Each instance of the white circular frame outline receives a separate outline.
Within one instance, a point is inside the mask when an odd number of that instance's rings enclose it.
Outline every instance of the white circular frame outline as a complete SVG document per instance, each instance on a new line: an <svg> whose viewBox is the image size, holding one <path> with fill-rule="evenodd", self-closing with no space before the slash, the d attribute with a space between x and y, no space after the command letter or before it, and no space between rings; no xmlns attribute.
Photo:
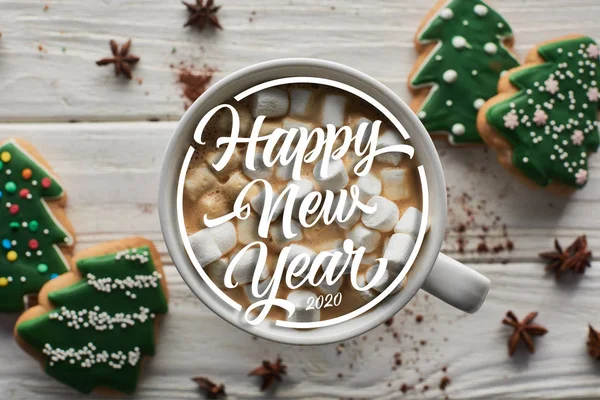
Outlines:
<svg viewBox="0 0 600 400"><path fill-rule="evenodd" d="M298 329L311 329L330 326L347 321L368 311L384 300L402 281L411 269L423 243L429 216L429 203L428 186L424 166L419 164L418 170L421 183L423 202L421 223L415 245L407 262L398 276L386 289L373 299L356 310L338 317L322 321L308 322L295 322L280 320L275 321L276 326ZM349 85L334 80L314 77L290 77L271 80L252 87L233 97L239 101L259 91L276 86L294 83L311 83L334 87L361 98L382 112L407 141L411 137L404 127L390 111L375 99L363 92ZM195 148L190 146L183 161L178 181L176 203L177 220L182 241L187 254L195 269L212 291L227 304L239 312L242 311L242 306L226 295L208 276L198 261L192 249L186 229L183 213L183 191L185 179Z"/></svg>

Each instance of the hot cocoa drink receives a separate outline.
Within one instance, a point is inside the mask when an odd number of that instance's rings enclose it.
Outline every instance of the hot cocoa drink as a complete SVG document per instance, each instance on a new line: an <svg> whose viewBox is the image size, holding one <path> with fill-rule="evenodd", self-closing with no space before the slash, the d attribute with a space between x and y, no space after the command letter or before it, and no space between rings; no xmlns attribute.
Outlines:
<svg viewBox="0 0 600 400"><path fill-rule="evenodd" d="M302 322L326 320L347 314L367 303L388 287L405 266L414 248L421 224L422 192L414 149L377 109L360 98L335 88L311 84L289 84L265 89L239 102L233 100L215 108L202 119L194 136L195 150L185 177L183 197L183 216L191 250L199 264L217 287L248 311L249 322L257 323L266 318ZM405 280L393 290L402 290Z"/></svg>

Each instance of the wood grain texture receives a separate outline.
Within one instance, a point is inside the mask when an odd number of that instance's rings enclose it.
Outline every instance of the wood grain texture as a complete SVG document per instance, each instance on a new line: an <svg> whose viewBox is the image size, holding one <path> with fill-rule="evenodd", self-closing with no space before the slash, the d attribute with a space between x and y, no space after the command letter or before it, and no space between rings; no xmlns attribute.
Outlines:
<svg viewBox="0 0 600 400"><path fill-rule="evenodd" d="M176 126L174 122L31 124L0 124L0 140L14 135L32 142L46 157L62 180L69 197L68 215L75 226L80 249L105 241L140 234L156 241L165 265L171 265L160 231L157 207L159 173L165 147ZM488 262L537 261L537 253L550 249L554 237L568 241L585 232L592 248L600 248L600 215L594 211L593 205L600 202L600 157L591 157L590 181L585 190L580 191L569 199L554 196L524 186L497 164L494 153L483 148L453 148L439 141L437 145L444 169L449 195L449 216L446 242L443 251L463 262ZM515 247L513 251L477 252L478 245L484 242L489 249L512 240ZM466 242L463 253L458 250L460 237ZM464 224L464 232L458 232Z"/></svg>
<svg viewBox="0 0 600 400"><path fill-rule="evenodd" d="M177 1L147 0L51 0L0 0L3 19L0 44L0 122L83 120L87 121L160 119L177 120L182 114L184 105L171 64L206 64L218 69L215 79L257 62L286 57L315 57L340 62L368 73L388 86L404 98L409 99L406 87L407 77L415 59L412 39L420 21L434 2L405 0L398 1L292 0L227 0L218 15L225 30L217 32L182 28L187 16L185 8ZM521 57L536 43L549 38L575 32L591 35L598 35L597 17L600 13L600 3L595 0L497 0L491 2L511 24L516 34L516 51ZM93 62L110 54L108 42L112 38L121 42L133 38L132 54L142 57L133 75L144 80L142 84L115 79L111 67L96 67Z"/></svg>
<svg viewBox="0 0 600 400"><path fill-rule="evenodd" d="M156 206L158 174L166 145L176 122L143 123L149 118L175 122L183 113L184 103L172 64L206 64L218 69L215 80L252 63L283 57L317 57L344 63L374 76L408 101L406 78L416 57L411 39L420 21L434 1L256 0L224 0L220 18L226 30L202 33L182 27L187 15L179 1L149 0L48 0L0 0L0 140L14 135L29 140L43 153L62 179L69 195L68 214L78 233L78 249L139 233L157 242L171 291L171 311L163 323L157 357L150 362L135 399L201 399L190 377L200 374L226 384L230 398L330 398L437 399L445 396L438 388L445 365L452 381L445 391L451 399L574 398L600 398L600 367L584 352L588 322L599 326L600 263L595 263L585 276L558 283L544 273L536 253L549 249L555 236L567 242L586 232L592 249L600 249L600 160L591 157L590 185L568 200L524 187L497 164L494 153L479 148L457 149L437 143L449 188L449 226L443 250L487 275L493 281L488 300L478 314L468 317L422 292L395 319L391 328L379 327L362 338L347 341L339 356L335 345L301 348L257 340L221 320L199 302L182 281L167 254L160 230ZM516 34L516 52L522 57L535 43L568 33L580 33L599 38L600 3L596 0L489 0L510 22ZM12 329L17 316L0 316L0 399L47 399L86 398L47 377L13 340ZM521 350L512 360L505 353L509 330L499 322L509 308L521 316L532 310L541 311L537 320L551 331L537 341L537 354L529 356ZM94 61L109 54L108 39L133 39L132 53L143 58L133 74L143 82L116 80L110 68L96 68ZM264 358L274 359L279 353L289 367L289 376L276 392L262 396L254 379L245 375ZM395 352L401 353L403 365L392 371ZM489 250L513 241L514 251ZM404 394L399 390L402 384L416 387ZM421 324L414 320L418 312L426 317ZM60 123L73 120L96 122L74 124ZM399 333L398 343L390 329Z"/></svg>
<svg viewBox="0 0 600 400"><path fill-rule="evenodd" d="M444 144L438 145L448 182L450 218L445 248L447 253L473 265L492 279L493 288L483 309L476 316L466 316L432 298L425 302L422 293L410 308L425 315L426 323L416 324L413 316L400 312L395 325L401 334L400 344L382 327L353 344L351 340L344 354L337 357L335 346L298 348L257 341L225 323L199 303L181 280L168 256L160 231L156 205L158 176L165 146L176 123L139 123L39 124L0 124L0 139L17 136L27 139L43 152L69 190L68 214L76 227L81 249L106 241L139 233L155 241L166 265L172 296L172 308L163 328L159 355L152 363L139 393L140 398L192 398L197 395L189 378L196 373L227 382L228 392L242 398L258 396L254 382L244 374L262 358L281 354L290 365L290 381L277 392L282 398L301 398L350 396L396 398L400 384L417 385L418 391L408 391L404 398L438 398L440 393L434 390L442 376L441 367L447 364L453 383L447 389L452 398L532 396L573 396L579 393L589 396L595 394L597 371L584 352L586 324L593 321L599 300L594 294L600 287L597 269L593 268L578 282L559 285L545 275L536 253L550 248L554 235L568 239L582 232L588 232L591 248L600 248L600 235L593 211L600 195L599 161L592 157L592 183L569 201L532 190L519 184L501 167L496 165L493 154L477 148L453 149ZM15 389L16 398L33 398L37 395L52 393L59 397L71 394L69 390L45 377L25 355L19 355L9 337L11 322L6 320L3 324L7 338L1 341L14 348L14 352L0 357L10 361L10 367L0 367L0 387ZM540 322L549 324L550 334L540 340L540 355L507 359L505 344L506 334L499 322L508 307L522 313L541 309ZM503 225L516 246L514 251L495 254L481 254L474 250L484 225L489 226L485 240L491 246L505 241ZM404 363L401 369L391 372L394 352L401 352ZM559 386L544 390L549 375L564 376ZM456 252L456 240L461 236L469 242L466 253ZM473 225L460 234L455 228L472 219ZM427 340L428 344L420 348L419 340ZM423 385L433 388L422 394ZM488 264L495 259L507 263ZM492 226L497 215L502 221ZM468 201L462 193L471 193Z"/></svg>
<svg viewBox="0 0 600 400"><path fill-rule="evenodd" d="M264 358L274 359L279 354L288 366L288 375L275 393L269 393L266 398L326 398L439 399L445 395L438 389L441 378L446 374L452 381L445 392L451 399L555 398L600 397L598 382L600 368L586 353L587 322L600 323L597 316L600 299L596 294L600 288L600 263L595 263L583 278L568 280L558 285L553 278L545 275L541 264L531 263L479 264L476 268L490 277L493 283L488 300L477 315L467 316L420 292L405 310L396 315L391 328L399 333L399 340L394 339L388 327L380 326L361 338L347 341L341 354L337 354L336 345L301 347L276 344L258 339L230 326L201 304L188 289L173 267L166 268L171 294L171 308L161 327L158 354L149 362L135 399L199 399L191 376L200 375L225 383L230 398L265 398L258 390L258 382L246 374ZM13 341L10 327L15 318L3 316L1 320L0 341L4 346L0 358L0 387L9 399L75 398L73 391L47 377L34 360L24 354ZM519 317L533 310L541 310L536 321L550 329L548 335L536 339L536 354L528 355L522 347L512 359L508 357L506 343L511 330L500 323L507 309L513 309ZM402 365L393 372L395 352L401 353ZM400 389L402 384L416 387L403 395ZM424 315L423 322L417 323L414 316L420 313Z"/></svg>

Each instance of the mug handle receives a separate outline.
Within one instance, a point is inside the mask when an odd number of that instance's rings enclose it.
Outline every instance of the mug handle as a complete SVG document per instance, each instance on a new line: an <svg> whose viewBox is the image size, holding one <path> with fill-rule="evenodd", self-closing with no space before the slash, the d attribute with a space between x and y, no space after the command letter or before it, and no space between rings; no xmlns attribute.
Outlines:
<svg viewBox="0 0 600 400"><path fill-rule="evenodd" d="M490 281L487 277L442 253L440 253L433 267L422 288L422 289L441 300L458 309L468 313L474 313L479 310L487 295L490 287Z"/></svg>

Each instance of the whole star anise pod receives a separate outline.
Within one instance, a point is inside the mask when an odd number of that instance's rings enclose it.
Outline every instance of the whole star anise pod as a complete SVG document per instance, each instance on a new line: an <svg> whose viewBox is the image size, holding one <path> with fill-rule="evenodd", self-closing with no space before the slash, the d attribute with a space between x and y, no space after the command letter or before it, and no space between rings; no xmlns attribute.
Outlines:
<svg viewBox="0 0 600 400"><path fill-rule="evenodd" d="M502 322L504 324L513 327L514 331L510 337L508 343L508 350L510 357L514 354L517 348L519 341L523 341L530 353L534 353L535 349L532 336L541 336L547 333L547 329L540 325L534 324L532 322L538 314L537 312L530 313L520 322L512 311L508 311Z"/></svg>
<svg viewBox="0 0 600 400"><path fill-rule="evenodd" d="M262 378L261 392L267 389L276 381L282 381L282 375L286 375L287 366L284 365L280 357L279 356L274 363L264 360L261 365L249 373L250 376L258 376Z"/></svg>
<svg viewBox="0 0 600 400"><path fill-rule="evenodd" d="M219 22L218 18L215 14L220 10L220 6L214 6L214 0L207 0L206 3L202 0L196 0L196 4L182 2L191 14L184 26L185 27L195 25L201 30L203 30L207 24L219 29L223 29Z"/></svg>
<svg viewBox="0 0 600 400"><path fill-rule="evenodd" d="M590 324L589 329L587 345L589 355L593 358L600 359L600 336L599 332L595 330Z"/></svg>
<svg viewBox="0 0 600 400"><path fill-rule="evenodd" d="M205 391L207 397L210 398L215 399L221 396L226 396L224 384L217 385L209 379L204 377L193 377L192 381L196 382L198 386L201 390Z"/></svg>
<svg viewBox="0 0 600 400"><path fill-rule="evenodd" d="M581 235L566 249L564 251L557 240L555 240L555 251L551 252L544 252L539 254L540 257L549 261L548 265L546 267L546 271L554 271L557 280L561 275L561 274L569 270L573 271L574 273L583 274L586 268L591 266L590 260L592 256L592 252L587 249L587 239L585 235Z"/></svg>
<svg viewBox="0 0 600 400"><path fill-rule="evenodd" d="M110 41L110 46L113 56L112 58L106 58L96 61L97 66L103 66L111 64L114 64L115 71L115 75L119 76L122 72L128 79L132 79L131 67L135 65L139 60L140 58L136 56L128 54L131 46L132 41L130 40L120 47L120 51L118 44L113 40Z"/></svg>

